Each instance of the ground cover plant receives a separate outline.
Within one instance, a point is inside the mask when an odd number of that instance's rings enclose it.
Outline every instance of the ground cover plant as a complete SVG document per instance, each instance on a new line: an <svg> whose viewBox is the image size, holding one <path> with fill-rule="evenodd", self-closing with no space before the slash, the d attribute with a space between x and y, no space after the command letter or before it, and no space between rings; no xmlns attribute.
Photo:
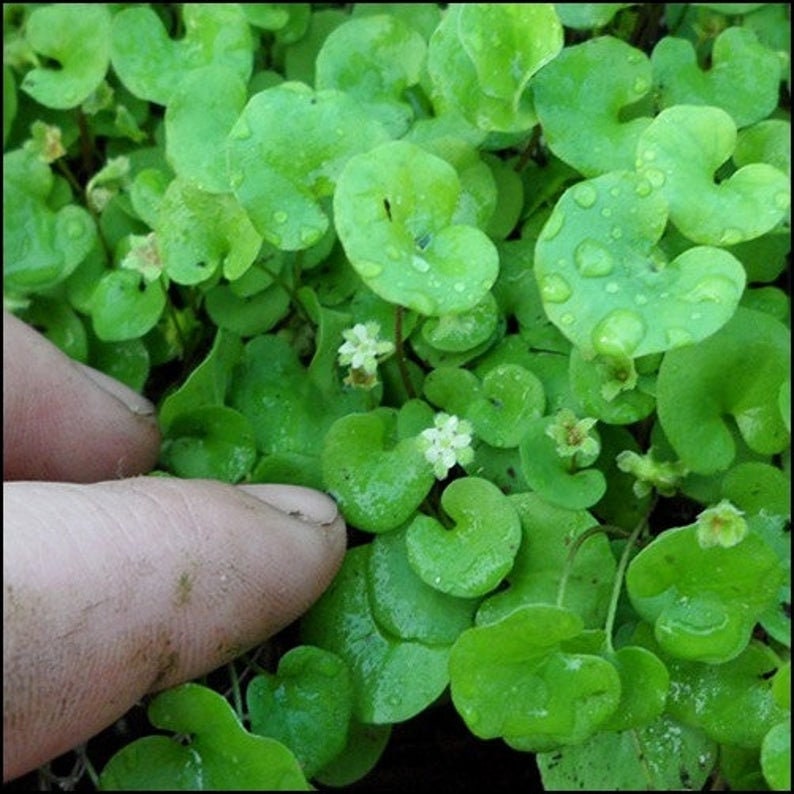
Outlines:
<svg viewBox="0 0 794 794"><path fill-rule="evenodd" d="M156 399L164 438L157 476L306 484L333 495L350 526L347 559L332 586L299 624L215 674L151 697L139 736L100 762L87 744L71 782L103 789L309 789L376 785L378 765L401 726L451 710L475 743L497 742L541 777L544 789L790 789L790 411L788 259L790 244L789 5L783 4L8 4L4 5L4 304L74 356Z"/></svg>

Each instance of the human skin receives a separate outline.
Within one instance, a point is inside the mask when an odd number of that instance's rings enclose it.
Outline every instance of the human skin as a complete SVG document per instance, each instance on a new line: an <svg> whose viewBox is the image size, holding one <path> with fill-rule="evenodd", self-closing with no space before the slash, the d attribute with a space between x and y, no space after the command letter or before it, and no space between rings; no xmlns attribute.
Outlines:
<svg viewBox="0 0 794 794"><path fill-rule="evenodd" d="M295 486L267 485L233 486L213 481L141 476L156 464L160 438L151 404L122 385L75 363L18 319L4 312L4 361L3 404L4 453L3 606L4 780L17 777L85 741L115 721L145 695L207 673L269 637L301 615L331 582L345 553L345 527L333 501L319 492Z"/></svg>

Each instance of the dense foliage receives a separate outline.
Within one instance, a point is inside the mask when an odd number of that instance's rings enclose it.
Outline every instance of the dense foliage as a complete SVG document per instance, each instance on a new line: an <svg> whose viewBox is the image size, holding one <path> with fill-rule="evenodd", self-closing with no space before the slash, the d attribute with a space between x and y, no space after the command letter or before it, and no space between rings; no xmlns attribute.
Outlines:
<svg viewBox="0 0 794 794"><path fill-rule="evenodd" d="M4 304L76 359L99 368L156 399L164 438L158 476L304 484L334 496L351 529L347 559L330 589L260 667L252 654L231 665L232 698L198 681L164 692L149 702L149 721L164 732L126 745L95 777L101 789L298 788L351 785L375 767L394 726L450 701L474 738L501 740L539 768L546 789L790 788L790 408L788 263L790 240L789 6L785 4L8 4L4 5Z"/></svg>

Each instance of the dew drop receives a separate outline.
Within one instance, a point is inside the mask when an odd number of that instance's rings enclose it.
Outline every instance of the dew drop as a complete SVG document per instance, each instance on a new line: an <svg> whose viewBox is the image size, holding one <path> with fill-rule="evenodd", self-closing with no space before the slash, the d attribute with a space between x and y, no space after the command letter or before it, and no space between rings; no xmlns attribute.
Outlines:
<svg viewBox="0 0 794 794"><path fill-rule="evenodd" d="M645 294L639 293L635 296L635 301L638 305L643 306L648 304L648 298Z"/></svg>
<svg viewBox="0 0 794 794"><path fill-rule="evenodd" d="M288 217L287 213L280 210L273 213L273 218L277 224L283 224L287 221Z"/></svg>
<svg viewBox="0 0 794 794"><path fill-rule="evenodd" d="M306 245L310 245L317 241L321 233L319 230L309 227L303 227L300 232L300 241Z"/></svg>
<svg viewBox="0 0 794 794"><path fill-rule="evenodd" d="M356 264L356 269L362 278L367 279L377 278L383 271L383 267L379 263L370 261L358 261Z"/></svg>
<svg viewBox="0 0 794 794"><path fill-rule="evenodd" d="M584 277L593 277L606 276L612 272L614 265L614 260L610 252L598 241L588 238L581 242L576 248L574 257L577 268Z"/></svg>
<svg viewBox="0 0 794 794"><path fill-rule="evenodd" d="M398 695L394 694L387 697L387 701L390 705L395 707L401 705L402 699Z"/></svg>
<svg viewBox="0 0 794 794"><path fill-rule="evenodd" d="M672 349L690 344L693 340L693 338L689 331L679 328L669 328L666 332L666 338L669 349Z"/></svg>
<svg viewBox="0 0 794 794"><path fill-rule="evenodd" d="M562 303L568 300L572 293L570 285L562 276L556 274L552 274L543 278L541 284L541 294L544 301L554 303Z"/></svg>
<svg viewBox="0 0 794 794"><path fill-rule="evenodd" d="M585 209L592 207L595 203L597 199L597 191L592 185L585 182L577 185L573 188L573 197L575 202L581 207Z"/></svg>
<svg viewBox="0 0 794 794"><path fill-rule="evenodd" d="M464 292L465 290L465 284L461 282L455 282L453 285L453 290L459 294Z"/></svg>
<svg viewBox="0 0 794 794"><path fill-rule="evenodd" d="M647 162L654 161L657 157L657 153L656 149L652 148L648 148L642 151L641 158Z"/></svg>
<svg viewBox="0 0 794 794"><path fill-rule="evenodd" d="M709 302L718 304L729 303L733 302L739 293L736 284L731 280L723 276L708 276L701 279L689 293L685 296L686 300L692 303L698 303Z"/></svg>
<svg viewBox="0 0 794 794"><path fill-rule="evenodd" d="M83 236L85 230L83 225L80 221L74 220L67 223L66 228L66 233L69 238L73 239L77 239Z"/></svg>
<svg viewBox="0 0 794 794"><path fill-rule="evenodd" d="M597 324L592 333L593 346L596 352L605 356L629 356L636 350L646 333L646 326L641 316L635 311L628 309L617 309L612 311Z"/></svg>
<svg viewBox="0 0 794 794"><path fill-rule="evenodd" d="M653 168L649 168L644 171L644 175L649 183L655 188L660 188L666 182L666 177L663 171Z"/></svg>
<svg viewBox="0 0 794 794"><path fill-rule="evenodd" d="M791 198L789 193L784 192L780 192L775 195L774 200L775 205L781 210L785 210L789 208L791 202Z"/></svg>
<svg viewBox="0 0 794 794"><path fill-rule="evenodd" d="M618 226L614 226L611 230L610 235L613 239L618 240L623 236L623 232L622 228Z"/></svg>
<svg viewBox="0 0 794 794"><path fill-rule="evenodd" d="M633 87L634 92L641 95L646 93L649 87L649 82L646 78L639 77L634 80Z"/></svg>
<svg viewBox="0 0 794 794"><path fill-rule="evenodd" d="M611 217L613 213L612 209L608 207L604 207L601 211L601 216L606 218Z"/></svg>
<svg viewBox="0 0 794 794"><path fill-rule="evenodd" d="M612 187L609 191L609 195L615 198L619 196L621 191L619 187L615 186L616 187Z"/></svg>
<svg viewBox="0 0 794 794"><path fill-rule="evenodd" d="M607 293L612 294L616 294L620 289L620 285L616 282L613 281L606 284L605 288L604 288Z"/></svg>
<svg viewBox="0 0 794 794"><path fill-rule="evenodd" d="M539 236L541 240L547 241L553 239L560 231L563 225L565 219L562 211L558 209L554 211L548 219Z"/></svg>
<svg viewBox="0 0 794 794"><path fill-rule="evenodd" d="M739 230L735 228L726 228L722 233L719 240L720 244L725 245L736 245L744 239L744 234Z"/></svg>
<svg viewBox="0 0 794 794"><path fill-rule="evenodd" d="M414 270L420 273L425 273L430 270L430 266L428 262L424 258L414 255L412 258L411 263Z"/></svg>
<svg viewBox="0 0 794 794"><path fill-rule="evenodd" d="M647 179L639 179L635 188L635 194L641 197L646 197L651 194L653 188L651 184Z"/></svg>
<svg viewBox="0 0 794 794"><path fill-rule="evenodd" d="M560 322L564 325L568 326L572 325L575 321L575 317L572 313L568 313L563 314L560 318Z"/></svg>

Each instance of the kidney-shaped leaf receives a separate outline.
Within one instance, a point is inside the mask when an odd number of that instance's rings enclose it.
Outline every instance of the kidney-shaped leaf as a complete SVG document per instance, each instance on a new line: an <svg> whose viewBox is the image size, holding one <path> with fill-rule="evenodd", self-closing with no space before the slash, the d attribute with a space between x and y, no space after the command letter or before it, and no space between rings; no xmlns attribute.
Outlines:
<svg viewBox="0 0 794 794"><path fill-rule="evenodd" d="M605 718L615 710L620 698L620 681L614 665L595 655L562 651L561 644L578 636L582 631L581 619L573 612L556 606L536 604L518 609L497 623L465 630L457 640L450 655L450 678L452 701L471 731L478 737L486 739L499 737L520 743L522 750L543 751L562 745L581 742L596 731Z"/></svg>
<svg viewBox="0 0 794 794"><path fill-rule="evenodd" d="M727 251L708 246L690 248L668 263L656 245L663 233L667 218L665 198L648 181L632 172L615 171L574 185L563 194L542 230L536 246L535 269L545 310L553 322L589 359L595 354L616 358L636 357L694 343L714 333L733 315L746 281L741 263Z"/></svg>
<svg viewBox="0 0 794 794"><path fill-rule="evenodd" d="M58 62L59 68L37 67L27 72L20 87L42 105L57 109L74 108L86 99L100 84L106 75L110 61L110 38L111 16L105 4L64 3L41 6L34 9L26 22L25 37L33 50Z"/></svg>
<svg viewBox="0 0 794 794"><path fill-rule="evenodd" d="M187 683L158 694L149 707L149 719L155 727L191 736L190 744L185 745L165 736L152 736L137 740L120 751L108 762L100 777L100 787L104 790L144 790L148 789L177 790L311 790L297 760L287 747L273 739L252 735L244 729L227 701L212 689L193 683Z"/></svg>
<svg viewBox="0 0 794 794"><path fill-rule="evenodd" d="M694 242L707 245L729 246L759 237L774 228L786 215L790 207L790 186L788 177L772 165L757 162L746 165L718 184L713 175L733 154L737 141L736 123L723 109L709 106L676 105L661 112L641 135L637 147L637 169L668 201L670 219L682 234Z"/></svg>
<svg viewBox="0 0 794 794"><path fill-rule="evenodd" d="M229 177L235 194L250 216L255 227L273 245L283 250L302 250L318 242L328 227L329 219L319 199L331 195L341 170L350 156L366 151L388 139L386 131L352 97L338 90L314 91L303 83L287 82L262 91L251 97L228 135Z"/></svg>
<svg viewBox="0 0 794 794"><path fill-rule="evenodd" d="M495 281L498 273L498 253L490 239L476 227L452 223L461 194L461 184L455 169L445 161L408 142L394 141L352 158L339 178L334 200L334 212L339 238L351 263L367 285L383 299L427 315L437 315L467 311L479 303Z"/></svg>
<svg viewBox="0 0 794 794"><path fill-rule="evenodd" d="M494 589L509 571L519 547L521 532L519 517L511 503L498 487L486 480L474 476L455 480L443 491L440 506L455 523L452 529L446 529L436 520L424 515L417 516L409 526L406 539L408 557L412 567L427 584L443 592L460 597L476 597Z"/></svg>
<svg viewBox="0 0 794 794"><path fill-rule="evenodd" d="M626 584L631 603L640 615L655 627L655 638L664 650L678 658L719 664L735 657L747 646L754 626L758 619L774 601L784 577L784 572L774 551L753 530L737 545L702 547L698 540L697 524L663 532L633 559L627 571ZM747 521L751 528L758 518L752 517Z"/></svg>
<svg viewBox="0 0 794 794"><path fill-rule="evenodd" d="M647 55L613 36L603 36L567 48L538 74L532 85L536 111L543 126L545 141L557 156L586 176L593 176L613 170L633 168L636 144L640 134L650 123L650 118L636 118L626 122L620 119L621 109L641 99L651 88L651 67Z"/></svg>
<svg viewBox="0 0 794 794"><path fill-rule="evenodd" d="M216 4L186 3L182 8L185 36L179 40L170 39L158 14L151 8L140 6L123 9L114 16L111 32L111 58L114 69L128 90L136 96L166 106L182 78L194 69L213 64L226 66L247 82L253 66L253 48L250 28L247 20L238 4Z"/></svg>
<svg viewBox="0 0 794 794"><path fill-rule="evenodd" d="M779 98L779 59L777 54L761 44L753 30L742 26L731 26L722 31L714 41L708 71L699 67L694 46L687 40L669 36L662 38L654 48L651 58L654 81L659 87L661 106L665 108L674 105L706 105L720 107L731 115L738 126L743 127L766 118L777 106Z"/></svg>
<svg viewBox="0 0 794 794"><path fill-rule="evenodd" d="M305 775L309 778L344 749L352 711L352 691L350 674L344 661L331 652L312 646L299 646L293 648L280 659L276 674L263 674L253 678L247 689L246 698L253 733L279 740L292 750L300 762Z"/></svg>
<svg viewBox="0 0 794 794"><path fill-rule="evenodd" d="M790 435L780 411L778 397L781 386L789 377L790 359L790 333L784 325L766 313L740 307L733 318L714 335L695 346L669 352L662 361L657 382L657 395L659 419L666 436L687 467L697 473L708 474L728 468L736 455L736 446L725 416L732 416L744 440L752 450L763 455L772 455L783 451L789 443Z"/></svg>

